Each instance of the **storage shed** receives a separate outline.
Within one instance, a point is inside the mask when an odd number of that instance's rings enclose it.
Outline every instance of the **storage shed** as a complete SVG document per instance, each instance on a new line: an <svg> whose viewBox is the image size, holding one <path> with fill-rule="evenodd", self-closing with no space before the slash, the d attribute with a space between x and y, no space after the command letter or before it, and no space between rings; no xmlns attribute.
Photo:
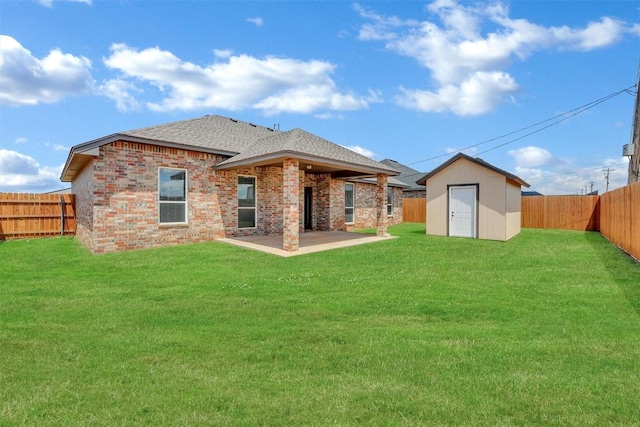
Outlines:
<svg viewBox="0 0 640 427"><path fill-rule="evenodd" d="M416 182L427 187L427 212L426 233L432 235L464 237L506 241L519 233L521 228L521 186L530 187L525 181L478 158L475 158L459 153Z"/></svg>

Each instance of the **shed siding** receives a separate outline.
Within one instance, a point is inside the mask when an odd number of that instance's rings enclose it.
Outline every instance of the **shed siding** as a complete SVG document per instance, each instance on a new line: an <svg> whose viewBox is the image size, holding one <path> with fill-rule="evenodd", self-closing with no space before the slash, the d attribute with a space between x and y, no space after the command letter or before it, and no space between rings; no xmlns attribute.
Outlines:
<svg viewBox="0 0 640 427"><path fill-rule="evenodd" d="M506 205L507 209L506 224L506 239L509 239L520 233L521 229L521 186L513 181L507 180Z"/></svg>
<svg viewBox="0 0 640 427"><path fill-rule="evenodd" d="M477 169L477 178L480 185L479 198L479 217L478 222L479 226L478 235L479 239L500 240L505 240L506 234L505 226L506 218L505 196L506 178L502 175L494 172L488 169L482 168L474 164Z"/></svg>
<svg viewBox="0 0 640 427"><path fill-rule="evenodd" d="M427 210L426 233L431 235L446 236L448 233L448 194L446 177L438 174L428 180L427 193Z"/></svg>
<svg viewBox="0 0 640 427"><path fill-rule="evenodd" d="M508 180L504 175L464 159L459 159L444 169L429 178L427 184L427 206L428 215L426 228L427 234L444 236L448 235L449 208L448 203L448 186L455 185L478 184L478 210L477 214L478 238L493 240L507 240L520 232L520 186Z"/></svg>

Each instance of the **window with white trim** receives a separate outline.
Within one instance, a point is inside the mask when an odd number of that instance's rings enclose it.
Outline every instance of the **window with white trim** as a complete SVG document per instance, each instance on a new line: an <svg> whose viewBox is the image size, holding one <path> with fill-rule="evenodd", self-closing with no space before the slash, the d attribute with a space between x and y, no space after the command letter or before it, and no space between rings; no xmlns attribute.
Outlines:
<svg viewBox="0 0 640 427"><path fill-rule="evenodd" d="M256 220L257 216L256 207L256 178L251 176L238 176L238 228L252 228L256 227Z"/></svg>
<svg viewBox="0 0 640 427"><path fill-rule="evenodd" d="M184 169L166 168L160 167L158 174L158 192L159 214L159 223L163 224L182 223L187 223L187 171Z"/></svg>
<svg viewBox="0 0 640 427"><path fill-rule="evenodd" d="M388 186L387 189L387 216L392 216L393 214L393 188Z"/></svg>
<svg viewBox="0 0 640 427"><path fill-rule="evenodd" d="M345 223L354 223L354 212L355 192L354 183L345 183Z"/></svg>

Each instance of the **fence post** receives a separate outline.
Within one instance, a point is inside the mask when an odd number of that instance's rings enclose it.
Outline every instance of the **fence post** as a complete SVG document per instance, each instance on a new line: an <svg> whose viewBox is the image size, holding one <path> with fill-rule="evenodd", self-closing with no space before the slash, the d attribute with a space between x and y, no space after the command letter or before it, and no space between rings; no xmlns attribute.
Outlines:
<svg viewBox="0 0 640 427"><path fill-rule="evenodd" d="M65 212L65 204L64 195L60 195L60 200L61 216L60 221L61 219L61 226L60 235L64 237L65 226L64 228Z"/></svg>

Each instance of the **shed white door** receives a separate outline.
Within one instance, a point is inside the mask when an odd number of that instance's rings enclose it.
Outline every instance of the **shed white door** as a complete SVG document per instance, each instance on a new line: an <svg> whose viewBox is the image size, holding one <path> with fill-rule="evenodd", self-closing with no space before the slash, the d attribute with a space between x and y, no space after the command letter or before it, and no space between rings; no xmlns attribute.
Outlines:
<svg viewBox="0 0 640 427"><path fill-rule="evenodd" d="M476 186L449 187L449 205L450 209L449 216L449 236L466 237L476 238Z"/></svg>

